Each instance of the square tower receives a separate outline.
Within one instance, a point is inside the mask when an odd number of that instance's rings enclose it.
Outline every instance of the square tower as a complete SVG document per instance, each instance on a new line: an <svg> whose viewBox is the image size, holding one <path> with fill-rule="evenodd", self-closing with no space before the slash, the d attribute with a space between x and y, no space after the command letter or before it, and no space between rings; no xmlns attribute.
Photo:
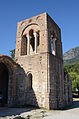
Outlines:
<svg viewBox="0 0 79 119"><path fill-rule="evenodd" d="M26 81L25 96L25 103L29 105L32 105L46 108L51 109L55 109L62 108L64 103L64 86L63 67L62 50L61 35L61 31L57 24L55 23L47 13L44 13L26 20L24 20L18 23L17 29L16 48L15 56L16 58L16 62L24 69L26 76L25 83Z"/></svg>

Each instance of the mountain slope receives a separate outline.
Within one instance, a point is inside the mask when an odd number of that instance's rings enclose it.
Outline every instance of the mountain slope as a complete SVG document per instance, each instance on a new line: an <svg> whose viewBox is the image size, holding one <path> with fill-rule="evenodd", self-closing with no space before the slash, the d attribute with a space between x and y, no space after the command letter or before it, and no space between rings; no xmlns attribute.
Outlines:
<svg viewBox="0 0 79 119"><path fill-rule="evenodd" d="M69 64L79 61L79 45L78 47L70 49L70 50L65 53L64 54L63 58L65 66L67 64Z"/></svg>

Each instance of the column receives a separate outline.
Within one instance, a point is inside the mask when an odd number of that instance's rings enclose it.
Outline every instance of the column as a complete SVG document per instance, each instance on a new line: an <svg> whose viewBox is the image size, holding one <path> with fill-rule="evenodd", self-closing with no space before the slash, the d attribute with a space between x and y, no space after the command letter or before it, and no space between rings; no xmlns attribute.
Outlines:
<svg viewBox="0 0 79 119"><path fill-rule="evenodd" d="M34 35L35 41L35 53L37 53L37 33L35 31Z"/></svg>
<svg viewBox="0 0 79 119"><path fill-rule="evenodd" d="M27 51L27 55L30 55L30 41L29 34L26 35L27 39L27 45L28 43Z"/></svg>

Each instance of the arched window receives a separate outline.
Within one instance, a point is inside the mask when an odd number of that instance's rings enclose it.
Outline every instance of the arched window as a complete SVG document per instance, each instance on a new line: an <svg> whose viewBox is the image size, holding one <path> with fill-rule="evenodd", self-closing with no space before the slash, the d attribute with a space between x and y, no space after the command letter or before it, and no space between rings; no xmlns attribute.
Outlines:
<svg viewBox="0 0 79 119"><path fill-rule="evenodd" d="M22 36L21 47L21 55L27 55L27 39L26 35L24 35Z"/></svg>
<svg viewBox="0 0 79 119"><path fill-rule="evenodd" d="M40 42L40 35L38 30L37 35L37 46L39 46Z"/></svg>
<svg viewBox="0 0 79 119"><path fill-rule="evenodd" d="M35 50L35 40L33 32L33 30L32 28L29 32L30 44L30 52L34 52Z"/></svg>
<svg viewBox="0 0 79 119"><path fill-rule="evenodd" d="M51 38L51 52L53 55L54 44L53 45L53 40Z"/></svg>
<svg viewBox="0 0 79 119"><path fill-rule="evenodd" d="M32 89L32 74L30 72L27 77L28 82L27 86L28 84L28 88L29 90Z"/></svg>
<svg viewBox="0 0 79 119"><path fill-rule="evenodd" d="M54 35L51 35L51 53L54 55L56 55L56 39Z"/></svg>

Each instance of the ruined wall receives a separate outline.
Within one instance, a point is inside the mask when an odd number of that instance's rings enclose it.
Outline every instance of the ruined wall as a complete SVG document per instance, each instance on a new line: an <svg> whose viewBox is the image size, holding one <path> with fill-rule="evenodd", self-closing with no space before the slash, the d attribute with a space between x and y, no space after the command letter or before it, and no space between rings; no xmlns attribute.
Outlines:
<svg viewBox="0 0 79 119"><path fill-rule="evenodd" d="M7 67L8 71L8 90L7 88L8 98L7 96L8 100L7 98L7 104L8 106L12 106L16 105L16 76L17 72L16 69L18 65L19 64L17 64L9 57L4 55L0 55L0 63L2 63Z"/></svg>
<svg viewBox="0 0 79 119"><path fill-rule="evenodd" d="M70 78L68 73L66 72L64 72L64 99L65 105L73 104L72 103L72 80Z"/></svg>
<svg viewBox="0 0 79 119"><path fill-rule="evenodd" d="M25 91L26 86L25 88L26 82L25 73L23 68L22 68L18 65L16 65L16 74L15 72L16 78L16 100L15 105L17 106L26 104L25 103L25 94L26 96Z"/></svg>

